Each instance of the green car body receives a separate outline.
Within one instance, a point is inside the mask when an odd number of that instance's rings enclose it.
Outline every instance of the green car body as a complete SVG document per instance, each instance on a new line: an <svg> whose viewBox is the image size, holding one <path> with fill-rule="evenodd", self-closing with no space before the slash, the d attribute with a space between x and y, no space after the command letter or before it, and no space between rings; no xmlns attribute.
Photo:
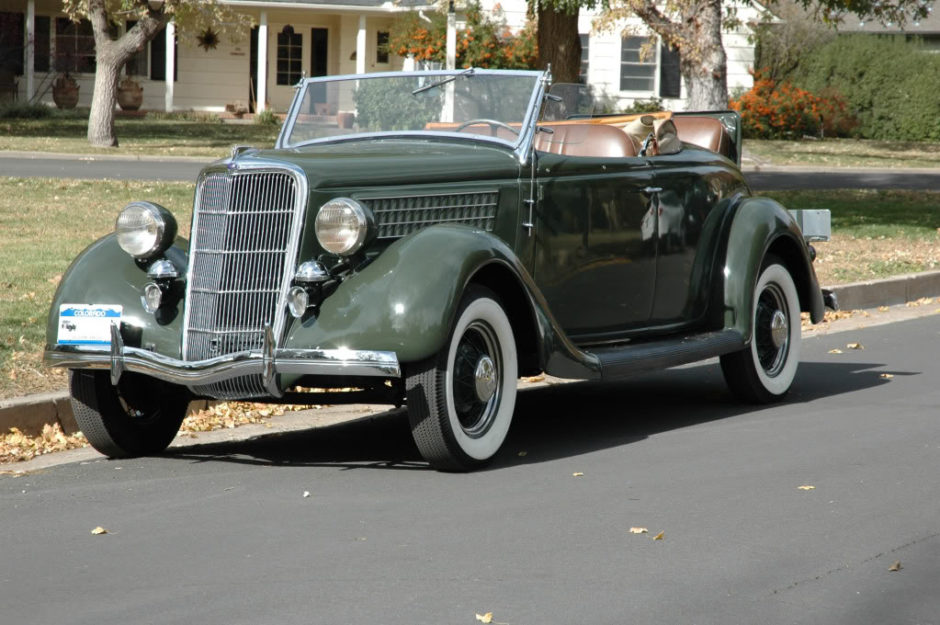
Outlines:
<svg viewBox="0 0 940 625"><path fill-rule="evenodd" d="M498 303L511 327L518 375L548 374L572 379L612 379L638 371L748 350L755 331L755 289L769 258L786 267L798 294L798 307L816 322L824 315L823 299L812 265L810 248L791 214L776 202L752 195L735 161L741 141L735 114L710 115L725 125L732 147L725 155L685 142L676 152L633 156L571 155L535 149L540 130L522 131L515 147L475 136L360 136L289 146L290 121L275 150L241 150L204 170L197 185L194 234L213 218L216 195L243 176L253 197L269 197L266 185L277 176L297 194L283 212L293 214L272 293L278 304L265 325L262 343L226 345L224 337L211 340L206 356L223 345L217 358L187 356L187 332L202 305L188 302L218 250L209 245L197 268L188 241L179 237L153 258L134 258L122 249L114 233L94 243L75 260L63 278L50 309L46 361L75 370L100 370L117 389L128 375L162 381L191 396L297 401L293 388L353 386L384 392L391 403L413 403L411 374L447 352L471 291ZM364 245L349 258L327 252L318 236L318 208L340 197L366 209L372 221L363 229ZM97 313L96 306L120 307L120 323L92 346L61 340L69 331L59 313L70 306ZM434 466L469 469L488 459L462 449L442 416L441 455L422 450ZM156 280L162 294L157 311L148 312L144 295L156 256L172 264L176 276ZM330 274L312 287L293 274L308 260ZM234 376L259 378L244 392L222 383ZM292 315L284 307L289 298L309 296L309 304ZM492 390L477 391L482 405L504 396ZM501 362L494 353L478 357L478 363ZM219 246L237 236L227 233L212 245ZM488 378L478 372L474 379L479 390ZM212 302L227 297L219 288Z"/></svg>

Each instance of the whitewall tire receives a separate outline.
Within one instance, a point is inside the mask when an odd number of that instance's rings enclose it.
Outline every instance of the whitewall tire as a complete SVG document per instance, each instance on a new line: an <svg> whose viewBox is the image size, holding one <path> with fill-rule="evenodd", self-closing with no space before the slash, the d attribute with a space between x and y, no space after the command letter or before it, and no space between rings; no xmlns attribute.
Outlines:
<svg viewBox="0 0 940 625"><path fill-rule="evenodd" d="M507 436L515 405L518 364L514 334L509 320L496 295L483 287L471 286L464 295L448 340L439 353L429 359L406 367L406 391L409 419L414 439L423 457L438 470L465 471L483 466L496 455Z"/></svg>
<svg viewBox="0 0 940 625"><path fill-rule="evenodd" d="M761 272L754 290L752 336L749 346L744 350L723 356L721 360L722 371L731 391L744 400L761 403L774 401L784 396L789 390L795 377L799 363L801 342L801 320L798 294L791 275L784 265L777 259L769 258Z"/></svg>

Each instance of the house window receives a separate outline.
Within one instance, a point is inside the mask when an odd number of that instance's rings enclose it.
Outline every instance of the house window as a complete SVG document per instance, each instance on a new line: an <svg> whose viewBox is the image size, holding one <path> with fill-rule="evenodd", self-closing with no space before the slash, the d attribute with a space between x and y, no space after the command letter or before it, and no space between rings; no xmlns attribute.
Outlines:
<svg viewBox="0 0 940 625"><path fill-rule="evenodd" d="M587 84L588 80L589 60L589 41L590 37L589 34L579 34L581 46L581 57L579 75L579 83L583 84Z"/></svg>
<svg viewBox="0 0 940 625"><path fill-rule="evenodd" d="M166 50L166 31L161 31L150 43L150 80L161 81L166 81L166 65L167 61ZM174 74L173 78L174 82L178 79L178 62L174 62ZM177 41L174 37L174 48L173 50L174 60L177 60Z"/></svg>
<svg viewBox="0 0 940 625"><path fill-rule="evenodd" d="M663 44L660 49L660 86L659 95L663 98L677 98L681 97L681 86L680 55L678 50Z"/></svg>
<svg viewBox="0 0 940 625"><path fill-rule="evenodd" d="M655 86L656 58L646 59L642 58L642 51L644 47L649 45L650 37L629 36L622 39L620 89L622 91L641 91L650 92L654 91Z"/></svg>
<svg viewBox="0 0 940 625"><path fill-rule="evenodd" d="M377 42L376 53L376 63L383 64L389 64L389 32L385 31L379 31L377 34L376 44Z"/></svg>
<svg viewBox="0 0 940 625"><path fill-rule="evenodd" d="M34 72L48 72L50 69L51 45L50 28L51 30L51 18L48 16L35 16L35 23L34 50Z"/></svg>
<svg viewBox="0 0 940 625"><path fill-rule="evenodd" d="M125 73L129 76L148 76L148 64L147 43L145 43L140 50L136 51L125 66ZM127 21L125 32L130 31L136 25L136 21ZM160 37L164 33L160 32L156 37Z"/></svg>
<svg viewBox="0 0 940 625"><path fill-rule="evenodd" d="M295 85L302 77L302 33L295 33L292 26L288 25L277 35L277 62L276 85Z"/></svg>
<svg viewBox="0 0 940 625"><path fill-rule="evenodd" d="M94 73L96 68L94 36L91 24L88 20L74 22L67 18L56 18L55 47L55 62L56 72Z"/></svg>
<svg viewBox="0 0 940 625"><path fill-rule="evenodd" d="M0 70L6 70L18 75L23 75L24 39L25 22L23 13L0 12Z"/></svg>

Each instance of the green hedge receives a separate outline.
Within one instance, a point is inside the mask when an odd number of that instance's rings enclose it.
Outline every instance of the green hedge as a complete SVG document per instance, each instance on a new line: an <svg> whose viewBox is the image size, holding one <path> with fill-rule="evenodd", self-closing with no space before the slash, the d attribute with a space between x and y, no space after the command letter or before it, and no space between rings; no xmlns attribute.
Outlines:
<svg viewBox="0 0 940 625"><path fill-rule="evenodd" d="M856 132L864 138L890 140L940 140L940 55L928 52L919 40L908 40L900 36L842 35L803 58L791 76L793 83L812 92L820 92L827 88L834 88L844 96L860 124Z"/></svg>

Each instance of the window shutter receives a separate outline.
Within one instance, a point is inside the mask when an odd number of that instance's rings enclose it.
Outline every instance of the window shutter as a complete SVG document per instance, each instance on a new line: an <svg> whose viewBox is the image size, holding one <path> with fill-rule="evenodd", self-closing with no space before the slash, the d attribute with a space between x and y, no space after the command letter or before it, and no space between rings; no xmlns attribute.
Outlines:
<svg viewBox="0 0 940 625"><path fill-rule="evenodd" d="M680 57L679 50L671 48L665 44L661 44L660 65L660 97L667 98L677 98L681 97L681 86Z"/></svg>

